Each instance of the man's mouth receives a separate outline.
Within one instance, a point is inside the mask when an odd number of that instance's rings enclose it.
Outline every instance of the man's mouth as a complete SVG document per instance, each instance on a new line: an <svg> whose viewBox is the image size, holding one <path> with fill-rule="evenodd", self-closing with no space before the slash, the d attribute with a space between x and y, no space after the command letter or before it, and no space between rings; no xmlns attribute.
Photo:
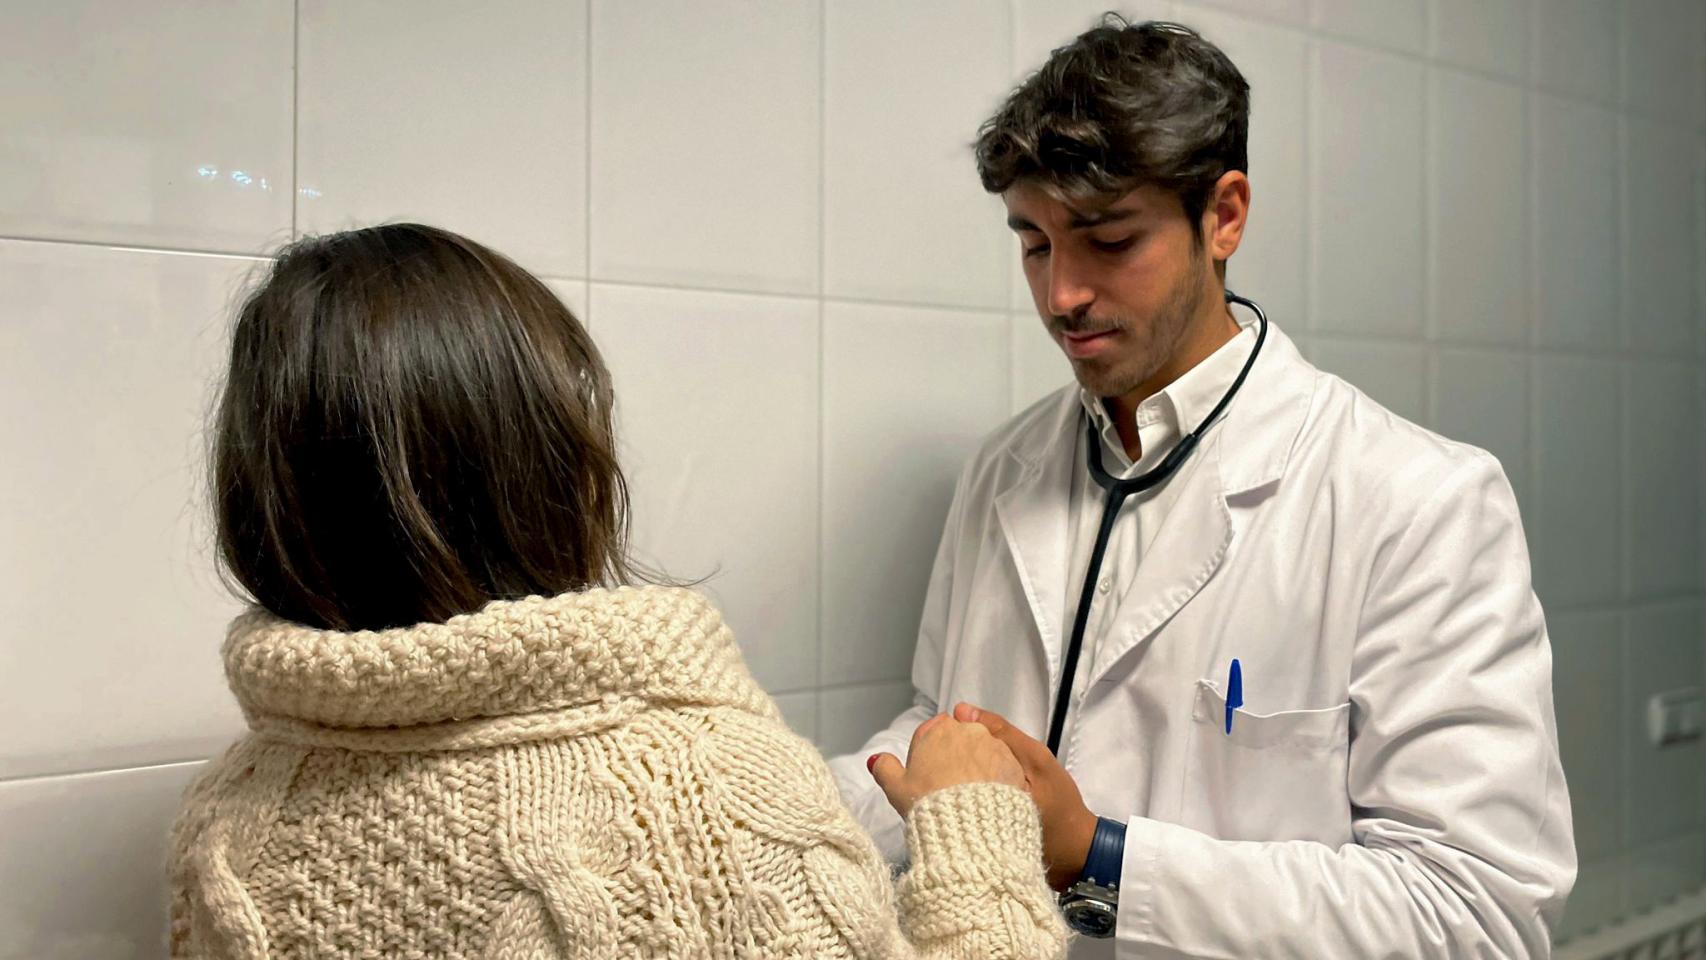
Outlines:
<svg viewBox="0 0 1706 960"><path fill-rule="evenodd" d="M1092 332L1073 332L1063 331L1061 335L1063 347L1068 356L1074 359L1085 359L1096 355L1110 347L1119 332L1117 328Z"/></svg>

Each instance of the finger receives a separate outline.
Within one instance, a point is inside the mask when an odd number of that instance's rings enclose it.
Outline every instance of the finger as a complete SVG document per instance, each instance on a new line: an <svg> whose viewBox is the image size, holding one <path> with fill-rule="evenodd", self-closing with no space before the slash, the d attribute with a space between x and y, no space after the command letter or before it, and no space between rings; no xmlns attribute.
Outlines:
<svg viewBox="0 0 1706 960"><path fill-rule="evenodd" d="M1011 750L1019 761L1030 771L1046 764L1053 764L1056 760L1046 746L1028 735L996 713L979 709L977 722L985 727Z"/></svg>
<svg viewBox="0 0 1706 960"><path fill-rule="evenodd" d="M869 771L879 787L884 792L890 803L898 808L902 805L899 802L900 787L906 772L904 764L895 756L889 753L881 753L870 758L867 762Z"/></svg>
<svg viewBox="0 0 1706 960"><path fill-rule="evenodd" d="M968 703L961 703L955 707L955 717L963 722L977 722L986 727L990 732L999 736L1004 730L1011 729L1011 725L1000 715L996 712L980 708Z"/></svg>

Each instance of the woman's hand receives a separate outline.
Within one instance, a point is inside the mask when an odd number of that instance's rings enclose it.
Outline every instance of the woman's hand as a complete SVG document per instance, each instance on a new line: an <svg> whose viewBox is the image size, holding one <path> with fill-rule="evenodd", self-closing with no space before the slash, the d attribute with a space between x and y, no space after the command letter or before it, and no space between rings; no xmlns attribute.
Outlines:
<svg viewBox="0 0 1706 960"><path fill-rule="evenodd" d="M868 769L901 818L906 818L917 801L930 792L970 783L996 782L1025 789L1026 781L1024 771L1010 749L980 723L959 721L946 713L924 721L913 734L907 765L890 753L874 754L867 762Z"/></svg>

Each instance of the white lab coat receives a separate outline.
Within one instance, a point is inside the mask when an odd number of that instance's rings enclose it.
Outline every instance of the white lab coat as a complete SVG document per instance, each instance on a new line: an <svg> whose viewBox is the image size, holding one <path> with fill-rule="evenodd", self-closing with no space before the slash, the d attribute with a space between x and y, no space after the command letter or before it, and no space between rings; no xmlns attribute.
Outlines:
<svg viewBox="0 0 1706 960"><path fill-rule="evenodd" d="M1549 646L1515 499L1498 461L1483 451L1439 437L1392 414L1346 383L1309 365L1274 325L1240 395L1171 483L1182 488L1144 556L1112 630L1095 645L1087 690L1074 706L1060 753L1092 811L1129 822L1116 940L1078 942L1073 957L1545 957L1576 869L1571 814L1556 741ZM885 749L903 757L915 725L962 700L992 709L1043 740L1070 624L1062 621L1068 594L1068 489L1082 413L1074 385L1042 401L993 434L962 472L930 579L913 671L919 705L834 767L848 803L892 857L902 853L899 822L863 769L864 756ZM1244 704L1224 733L1224 694L1231 659L1242 661Z"/></svg>

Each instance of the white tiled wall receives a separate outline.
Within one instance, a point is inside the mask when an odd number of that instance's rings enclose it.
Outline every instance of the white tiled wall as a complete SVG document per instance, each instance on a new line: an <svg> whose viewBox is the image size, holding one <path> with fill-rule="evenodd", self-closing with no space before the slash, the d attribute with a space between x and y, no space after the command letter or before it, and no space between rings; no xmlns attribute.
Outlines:
<svg viewBox="0 0 1706 960"><path fill-rule="evenodd" d="M296 232L326 232L391 218L454 224L542 274L585 277L587 249L587 19L584 0L505 0L500 17L483 4L428 0L401 5L393 0L299 0L296 19L297 78L295 110Z"/></svg>
<svg viewBox="0 0 1706 960"><path fill-rule="evenodd" d="M0 17L0 84L4 131L0 143L0 235L226 252L257 252L291 236L294 5L288 0L249 1L238 16L224 15L210 4L145 5L109 0L70 0L48 4L9 4Z"/></svg>
<svg viewBox="0 0 1706 960"><path fill-rule="evenodd" d="M248 0L240 6L68 0L8 7L0 22L0 575L0 891L0 956L157 956L164 824L192 767L238 729L214 655L233 602L217 588L200 501L202 428L231 302L266 250L293 235L407 216L487 240L539 272L586 319L614 369L643 557L709 583L790 722L829 750L849 749L911 699L906 678L923 585L955 473L980 435L1069 376L1032 314L995 201L979 191L967 146L1008 85L1085 24L1102 4L1009 0L743 2ZM1254 82L1252 224L1231 285L1262 301L1311 356L1401 412L1496 453L1519 491L1555 643L1560 736L1574 797L1584 870L1566 930L1588 929L1706 878L1706 758L1697 747L1655 751L1640 738L1647 695L1706 680L1701 638L1706 569L1706 3L1695 0L1141 0L1125 9L1192 22L1225 46Z"/></svg>

